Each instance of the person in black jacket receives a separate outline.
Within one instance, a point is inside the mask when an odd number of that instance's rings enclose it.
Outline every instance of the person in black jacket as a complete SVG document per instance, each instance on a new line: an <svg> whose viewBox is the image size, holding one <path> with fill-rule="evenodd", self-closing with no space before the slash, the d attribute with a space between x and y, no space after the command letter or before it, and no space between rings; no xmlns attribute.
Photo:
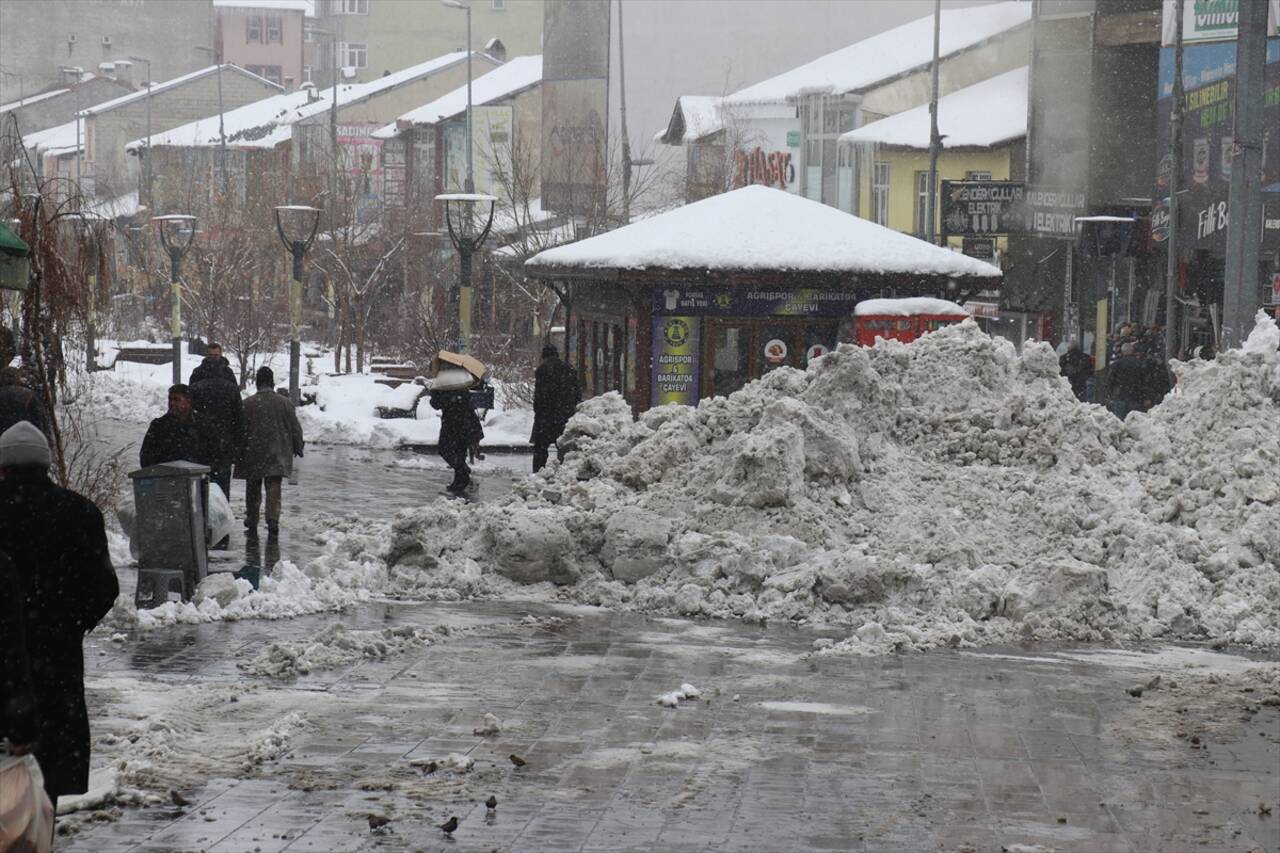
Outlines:
<svg viewBox="0 0 1280 853"><path fill-rule="evenodd" d="M90 735L84 692L83 637L111 610L120 589L109 555L102 514L93 503L80 495L55 485L48 476L51 455L47 439L32 425L22 421L0 436L0 544L15 566L22 589L23 621L39 724L34 752L44 775L46 791L56 807L58 796L84 793L88 788Z"/></svg>
<svg viewBox="0 0 1280 853"><path fill-rule="evenodd" d="M1082 351L1078 342L1073 340L1068 343L1067 351L1060 357L1059 363L1061 374L1068 379L1073 392L1077 399L1083 402L1086 398L1088 378L1093 374L1093 366L1091 358Z"/></svg>
<svg viewBox="0 0 1280 853"><path fill-rule="evenodd" d="M39 718L31 676L23 611L23 587L21 578L9 556L0 550L0 737L8 740L13 754L24 754L34 747L38 736Z"/></svg>
<svg viewBox="0 0 1280 853"><path fill-rule="evenodd" d="M1141 411L1146 387L1146 371L1138 356L1133 342L1125 342L1121 348L1121 354L1110 367L1108 382L1108 409L1123 421L1131 411Z"/></svg>
<svg viewBox="0 0 1280 853"><path fill-rule="evenodd" d="M49 429L45 405L35 393L21 384L21 376L17 368L4 367L0 369L0 433L22 420L30 422L48 436Z"/></svg>
<svg viewBox="0 0 1280 853"><path fill-rule="evenodd" d="M168 394L168 410L166 414L151 421L140 451L140 463L142 467L180 460L212 466L217 454L217 440L203 418L194 414L191 389L185 385L179 384L170 387Z"/></svg>
<svg viewBox="0 0 1280 853"><path fill-rule="evenodd" d="M209 428L215 441L210 480L218 485L229 500L233 465L244 439L244 425L243 404L239 388L227 360L221 356L220 344L210 343L207 349L209 354L191 374L190 383L194 416L203 419Z"/></svg>
<svg viewBox="0 0 1280 853"><path fill-rule="evenodd" d="M469 390L442 390L430 392L430 405L441 412L441 426L438 441L438 453L454 471L454 477L447 489L452 492L461 493L471 484L470 470L467 464L468 449L483 438L483 429L479 419L471 405Z"/></svg>
<svg viewBox="0 0 1280 853"><path fill-rule="evenodd" d="M535 473L542 469L548 461L550 446L557 442L580 401L580 389L576 372L573 368L560 359L558 351L554 346L548 345L542 349L542 362L535 372L534 421L530 440L533 447L533 469Z"/></svg>

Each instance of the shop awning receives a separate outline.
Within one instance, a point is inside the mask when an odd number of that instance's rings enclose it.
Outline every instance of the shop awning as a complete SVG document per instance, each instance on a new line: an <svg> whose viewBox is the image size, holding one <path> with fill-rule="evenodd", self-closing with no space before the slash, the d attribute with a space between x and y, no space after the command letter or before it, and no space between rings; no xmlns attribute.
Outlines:
<svg viewBox="0 0 1280 853"><path fill-rule="evenodd" d="M684 279L707 280L732 274L822 276L845 280L849 277L923 281L958 280L995 285L1003 275L997 267L785 191L759 186L750 186L708 198L582 241L545 250L524 263L528 274L540 278L586 278L607 280L652 278L663 272L679 271Z"/></svg>
<svg viewBox="0 0 1280 853"><path fill-rule="evenodd" d="M30 255L30 247L5 223L0 220L0 252L12 255L26 256Z"/></svg>

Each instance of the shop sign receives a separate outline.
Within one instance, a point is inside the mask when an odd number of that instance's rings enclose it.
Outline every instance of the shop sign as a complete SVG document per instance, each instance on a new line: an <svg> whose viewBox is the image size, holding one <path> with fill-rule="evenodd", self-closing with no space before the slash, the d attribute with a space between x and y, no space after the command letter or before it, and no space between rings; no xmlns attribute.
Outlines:
<svg viewBox="0 0 1280 853"><path fill-rule="evenodd" d="M800 131L787 131L786 136L786 145L790 148L799 148L801 141Z"/></svg>
<svg viewBox="0 0 1280 853"><path fill-rule="evenodd" d="M995 239L990 237L965 237L962 242L962 254L979 259L989 261L995 261Z"/></svg>
<svg viewBox="0 0 1280 853"><path fill-rule="evenodd" d="M826 355L831 349L822 343L817 343L810 346L806 352L805 357L806 365L816 359Z"/></svg>
<svg viewBox="0 0 1280 853"><path fill-rule="evenodd" d="M1151 240L1156 243L1163 243L1168 239L1171 216L1169 208L1169 201L1166 197L1156 204L1151 215Z"/></svg>
<svg viewBox="0 0 1280 853"><path fill-rule="evenodd" d="M1280 0L1181 0L1183 4L1183 42L1188 43L1237 39L1238 34L1239 12L1242 2L1267 2L1269 6L1267 33L1269 37L1280 36ZM1176 5L1179 0L1164 0L1162 23L1162 45L1171 46L1176 43Z"/></svg>
<svg viewBox="0 0 1280 853"><path fill-rule="evenodd" d="M1271 303L1274 305L1280 305L1280 272L1272 273L1271 284Z"/></svg>
<svg viewBox="0 0 1280 853"><path fill-rule="evenodd" d="M764 354L767 364L774 366L785 364L789 350L785 341L776 338L767 341L764 347Z"/></svg>
<svg viewBox="0 0 1280 853"><path fill-rule="evenodd" d="M1020 208L1023 233L1032 235L1066 239L1076 239L1075 218L1086 214L1086 195L1082 192L1070 189L1027 185Z"/></svg>
<svg viewBox="0 0 1280 853"><path fill-rule="evenodd" d="M993 319L999 317L999 303L975 301L966 301L962 307L972 316L976 318L984 318Z"/></svg>
<svg viewBox="0 0 1280 853"><path fill-rule="evenodd" d="M797 289L793 290L716 287L682 287L678 285L654 288L654 314L682 314L728 316L814 316L837 317L851 315L859 296L854 292L811 289Z"/></svg>
<svg viewBox="0 0 1280 853"><path fill-rule="evenodd" d="M981 236L1005 234L1018 230L1015 212L1024 195L1024 183L1012 181L942 181L941 214L944 232L949 235L966 236Z"/></svg>
<svg viewBox="0 0 1280 853"><path fill-rule="evenodd" d="M758 146L751 152L735 151L735 186L740 187L753 184L760 184L785 189L786 185L795 181L795 170L791 162L791 152L773 152L767 154Z"/></svg>
<svg viewBox="0 0 1280 853"><path fill-rule="evenodd" d="M670 404L696 405L699 398L699 352L700 317L692 316L655 316L653 320L651 384L651 403L655 406Z"/></svg>

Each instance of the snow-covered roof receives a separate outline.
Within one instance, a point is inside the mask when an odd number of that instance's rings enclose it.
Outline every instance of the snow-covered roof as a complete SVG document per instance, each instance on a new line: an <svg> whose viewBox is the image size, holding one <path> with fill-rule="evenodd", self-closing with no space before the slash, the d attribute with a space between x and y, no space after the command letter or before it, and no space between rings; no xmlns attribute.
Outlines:
<svg viewBox="0 0 1280 853"><path fill-rule="evenodd" d="M322 113L332 108L334 88L316 91L314 99L304 90L269 97L227 112L222 117L228 145L241 148L271 148L289 139L293 123ZM365 83L338 84L337 100L339 109L373 96L396 86L432 75L466 59L466 51L450 53ZM219 119L217 113L153 136L152 145L157 146L201 147L219 145ZM146 146L146 137L131 141L125 148L132 150ZM478 52L474 55L493 62L492 58Z"/></svg>
<svg viewBox="0 0 1280 853"><path fill-rule="evenodd" d="M910 297L908 298L879 298L863 300L855 305L855 316L906 316L921 315L970 317L970 312L952 301L930 297Z"/></svg>
<svg viewBox="0 0 1280 853"><path fill-rule="evenodd" d="M542 57L538 55L516 57L472 81L472 105L482 105L511 96L540 83L542 76ZM372 137L385 139L394 137L402 127L434 124L465 112L467 103L467 87L464 85L422 106L401 115L397 120L373 132Z"/></svg>
<svg viewBox="0 0 1280 853"><path fill-rule="evenodd" d="M60 88L45 92L28 96L20 100L14 101L0 105L0 113L2 113L27 106L43 100L69 92L71 88Z"/></svg>
<svg viewBox="0 0 1280 853"><path fill-rule="evenodd" d="M150 90L145 87L139 90L85 109L78 114L86 117L100 114L185 84L217 72L219 65L212 65L166 81L151 84ZM281 92L283 87L233 64L222 64L223 72L239 74L261 83Z"/></svg>
<svg viewBox="0 0 1280 853"><path fill-rule="evenodd" d="M75 151L77 146L77 121L73 120L67 123L26 135L22 140L25 147L40 155L56 155ZM83 138L83 128L80 132Z"/></svg>
<svg viewBox="0 0 1280 853"><path fill-rule="evenodd" d="M302 11L306 17L314 17L314 7L313 0L213 0L213 7L260 9L274 11Z"/></svg>
<svg viewBox="0 0 1280 853"><path fill-rule="evenodd" d="M578 271L658 268L709 271L796 271L996 278L1002 276L998 268L794 194L756 185L717 195L583 241L544 251L525 262L531 272Z"/></svg>
<svg viewBox="0 0 1280 853"><path fill-rule="evenodd" d="M837 94L857 91L931 63L934 22L932 14L868 38L727 96L730 102L780 101L806 94ZM1031 19L1032 3L1020 0L1007 1L984 6L945 10L941 14L939 56L946 57L1028 23Z"/></svg>
<svg viewBox="0 0 1280 853"><path fill-rule="evenodd" d="M946 95L938 100L938 125L944 148L973 147L991 147L1026 135L1029 73L1024 66ZM843 134L840 138L841 143L873 143L917 149L928 149L930 142L930 107L926 104L879 120Z"/></svg>
<svg viewBox="0 0 1280 853"><path fill-rule="evenodd" d="M105 219L129 218L147 209L145 205L140 204L138 191L134 190L120 196L95 203L85 208L85 212L91 215Z"/></svg>
<svg viewBox="0 0 1280 853"><path fill-rule="evenodd" d="M667 128L655 135L655 140L669 144L675 144L692 142L719 131L723 128L721 113L723 98L719 96L683 95L678 98Z"/></svg>

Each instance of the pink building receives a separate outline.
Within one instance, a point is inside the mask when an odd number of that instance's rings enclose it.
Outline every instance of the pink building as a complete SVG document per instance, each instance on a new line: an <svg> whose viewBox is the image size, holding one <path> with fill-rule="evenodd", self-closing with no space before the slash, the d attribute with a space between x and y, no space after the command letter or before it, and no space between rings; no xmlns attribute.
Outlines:
<svg viewBox="0 0 1280 853"><path fill-rule="evenodd" d="M217 48L221 60L244 68L290 90L297 88L307 79L303 69L306 65L305 20L313 16L312 0L213 0L217 24L216 32Z"/></svg>

